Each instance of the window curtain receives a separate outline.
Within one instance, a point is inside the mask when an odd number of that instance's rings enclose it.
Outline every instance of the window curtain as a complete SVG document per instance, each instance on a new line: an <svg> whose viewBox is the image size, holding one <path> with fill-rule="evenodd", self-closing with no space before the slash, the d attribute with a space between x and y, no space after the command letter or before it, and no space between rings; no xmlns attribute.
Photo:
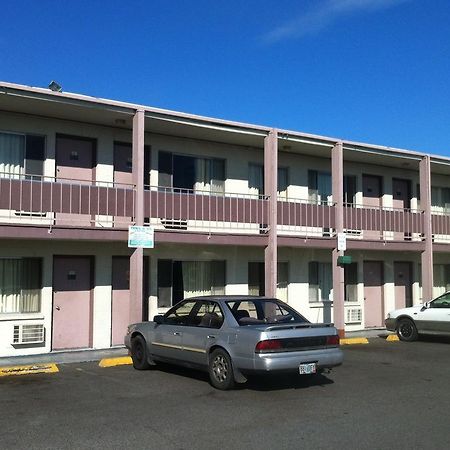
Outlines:
<svg viewBox="0 0 450 450"><path fill-rule="evenodd" d="M319 302L319 290L318 267L318 263L313 261L309 263L308 268L308 274L309 296L309 302Z"/></svg>
<svg viewBox="0 0 450 450"><path fill-rule="evenodd" d="M18 178L24 171L25 136L6 133L0 133L0 176Z"/></svg>
<svg viewBox="0 0 450 450"><path fill-rule="evenodd" d="M332 204L332 185L331 174L327 173L318 173L318 189L319 199L322 204Z"/></svg>
<svg viewBox="0 0 450 450"><path fill-rule="evenodd" d="M278 168L278 181L277 194L281 199L285 200L287 199L288 177L288 169L286 168Z"/></svg>
<svg viewBox="0 0 450 450"><path fill-rule="evenodd" d="M447 285L447 281L449 280L445 280L445 265L441 264L435 264L433 267L433 274L434 282L433 297L436 297L445 293L446 291Z"/></svg>
<svg viewBox="0 0 450 450"><path fill-rule="evenodd" d="M333 287L332 278L332 265L329 263L319 263L318 267L318 271L320 292L320 301L328 301L332 300L332 285Z"/></svg>
<svg viewBox="0 0 450 450"><path fill-rule="evenodd" d="M224 161L219 159L195 158L195 176L194 191L198 193L202 192L223 194L225 186Z"/></svg>
<svg viewBox="0 0 450 450"><path fill-rule="evenodd" d="M450 213L450 188L442 188L442 201L444 209L444 211L446 214Z"/></svg>
<svg viewBox="0 0 450 450"><path fill-rule="evenodd" d="M276 294L277 298L285 302L289 301L288 300L288 262L279 262L277 268L277 287Z"/></svg>
<svg viewBox="0 0 450 450"><path fill-rule="evenodd" d="M317 171L313 170L308 170L308 201L312 203L317 203L319 199L318 196L317 181L318 175Z"/></svg>
<svg viewBox="0 0 450 450"><path fill-rule="evenodd" d="M0 259L0 313L28 313L40 311L41 280L40 260L36 259Z"/></svg>
<svg viewBox="0 0 450 450"><path fill-rule="evenodd" d="M432 212L434 212L438 213L443 212L442 203L440 197L440 188L431 186L431 208Z"/></svg>
<svg viewBox="0 0 450 450"><path fill-rule="evenodd" d="M329 301L332 300L332 265L329 263L309 262L309 302Z"/></svg>
<svg viewBox="0 0 450 450"><path fill-rule="evenodd" d="M357 263L352 263L344 267L345 291L345 301L354 302L358 301L357 288L358 281L357 280L358 276L357 271Z"/></svg>
<svg viewBox="0 0 450 450"><path fill-rule="evenodd" d="M225 265L223 261L182 261L182 268L183 285L184 293L184 298L206 295L224 295L224 284L225 280L224 271Z"/></svg>
<svg viewBox="0 0 450 450"><path fill-rule="evenodd" d="M211 188L210 182L211 178L211 160L203 158L195 158L195 176L194 191L197 193L205 192L205 191L209 193Z"/></svg>
<svg viewBox="0 0 450 450"><path fill-rule="evenodd" d="M264 195L264 175L263 166L259 164L249 164L249 181L248 179L249 187L249 193L253 195Z"/></svg>
<svg viewBox="0 0 450 450"><path fill-rule="evenodd" d="M22 259L22 279L21 302L22 300L21 312L25 313L40 312L41 279L41 261L35 258L31 259Z"/></svg>
<svg viewBox="0 0 450 450"><path fill-rule="evenodd" d="M213 159L211 162L212 171L211 169L211 192L218 194L225 194L225 161L218 159Z"/></svg>

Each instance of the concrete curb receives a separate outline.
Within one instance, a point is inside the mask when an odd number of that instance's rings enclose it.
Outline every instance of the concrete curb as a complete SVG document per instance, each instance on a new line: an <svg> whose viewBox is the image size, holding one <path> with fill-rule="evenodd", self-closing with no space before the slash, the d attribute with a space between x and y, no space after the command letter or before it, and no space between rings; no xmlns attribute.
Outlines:
<svg viewBox="0 0 450 450"><path fill-rule="evenodd" d="M122 357L112 358L108 358L102 359L99 363L99 367L110 367L122 365L128 365L132 364L132 360L130 356L126 356Z"/></svg>
<svg viewBox="0 0 450 450"><path fill-rule="evenodd" d="M340 344L342 345L346 345L365 344L369 344L369 342L367 338L343 338L341 339L340 340Z"/></svg>
<svg viewBox="0 0 450 450"><path fill-rule="evenodd" d="M24 365L18 366L4 367L0 368L0 377L9 376L26 375L30 374L45 373L55 373L59 372L57 365L52 363L53 364L40 364Z"/></svg>
<svg viewBox="0 0 450 450"><path fill-rule="evenodd" d="M386 336L386 341L393 342L400 341L397 335L393 334Z"/></svg>

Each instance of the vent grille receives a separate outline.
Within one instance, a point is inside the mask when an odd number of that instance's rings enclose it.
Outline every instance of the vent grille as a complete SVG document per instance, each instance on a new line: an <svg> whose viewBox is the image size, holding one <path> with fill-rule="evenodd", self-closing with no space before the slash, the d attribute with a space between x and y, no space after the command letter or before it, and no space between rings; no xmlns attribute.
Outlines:
<svg viewBox="0 0 450 450"><path fill-rule="evenodd" d="M360 308L348 308L346 311L346 322L347 324L356 323L361 323L362 321L362 309Z"/></svg>
<svg viewBox="0 0 450 450"><path fill-rule="evenodd" d="M13 335L13 344L38 344L44 342L44 324L28 324L26 325L15 325Z"/></svg>

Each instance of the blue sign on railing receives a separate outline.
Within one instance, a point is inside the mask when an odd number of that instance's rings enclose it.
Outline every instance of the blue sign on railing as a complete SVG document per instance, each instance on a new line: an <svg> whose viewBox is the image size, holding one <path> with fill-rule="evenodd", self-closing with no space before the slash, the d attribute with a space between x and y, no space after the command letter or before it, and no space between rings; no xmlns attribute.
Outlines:
<svg viewBox="0 0 450 450"><path fill-rule="evenodd" d="M154 248L154 228L147 226L129 226L128 235L128 248L138 248L140 247L145 248Z"/></svg>

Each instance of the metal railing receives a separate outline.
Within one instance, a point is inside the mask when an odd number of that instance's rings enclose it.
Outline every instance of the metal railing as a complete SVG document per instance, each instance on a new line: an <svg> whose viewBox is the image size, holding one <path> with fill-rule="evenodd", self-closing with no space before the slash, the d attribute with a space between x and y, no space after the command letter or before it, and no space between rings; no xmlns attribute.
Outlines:
<svg viewBox="0 0 450 450"><path fill-rule="evenodd" d="M36 223L44 225L90 226L109 227L113 226L124 227L133 222L135 203L135 190L133 185L98 181L92 182L81 180L67 179L24 174L20 175L7 173L0 173L0 221L8 223Z"/></svg>
<svg viewBox="0 0 450 450"><path fill-rule="evenodd" d="M0 222L26 224L110 227L125 228L134 222L135 214L136 190L134 185L110 182L77 180L24 174L0 173ZM144 193L144 220L158 229L206 232L232 232L256 234L265 234L268 230L269 197L260 195L150 186L146 186ZM375 240L422 240L424 231L424 213L420 210L367 206L358 204L344 203L344 228L347 234L356 238ZM277 200L277 232L281 235L330 238L335 236L335 204L331 202L321 202L280 196ZM433 238L435 242L450 243L450 215L447 211L440 212L432 211Z"/></svg>
<svg viewBox="0 0 450 450"><path fill-rule="evenodd" d="M211 232L230 231L262 234L267 232L268 226L268 196L225 192L227 193L187 189L153 186L146 186L144 212L147 222L162 229L173 230L190 230Z"/></svg>
<svg viewBox="0 0 450 450"><path fill-rule="evenodd" d="M335 234L335 204L331 202L322 202L292 198L279 197L277 203L277 215L278 225L277 229L280 234L285 234L309 237L333 237Z"/></svg>
<svg viewBox="0 0 450 450"><path fill-rule="evenodd" d="M437 243L441 242L442 243L450 243L450 211L444 211L440 212L436 211L432 211L431 221L432 223L433 241Z"/></svg>
<svg viewBox="0 0 450 450"><path fill-rule="evenodd" d="M368 239L393 240L421 240L424 232L424 216L422 211L418 210L398 208L369 206L350 203L344 203L344 228L348 234L358 235L359 232L362 237Z"/></svg>

